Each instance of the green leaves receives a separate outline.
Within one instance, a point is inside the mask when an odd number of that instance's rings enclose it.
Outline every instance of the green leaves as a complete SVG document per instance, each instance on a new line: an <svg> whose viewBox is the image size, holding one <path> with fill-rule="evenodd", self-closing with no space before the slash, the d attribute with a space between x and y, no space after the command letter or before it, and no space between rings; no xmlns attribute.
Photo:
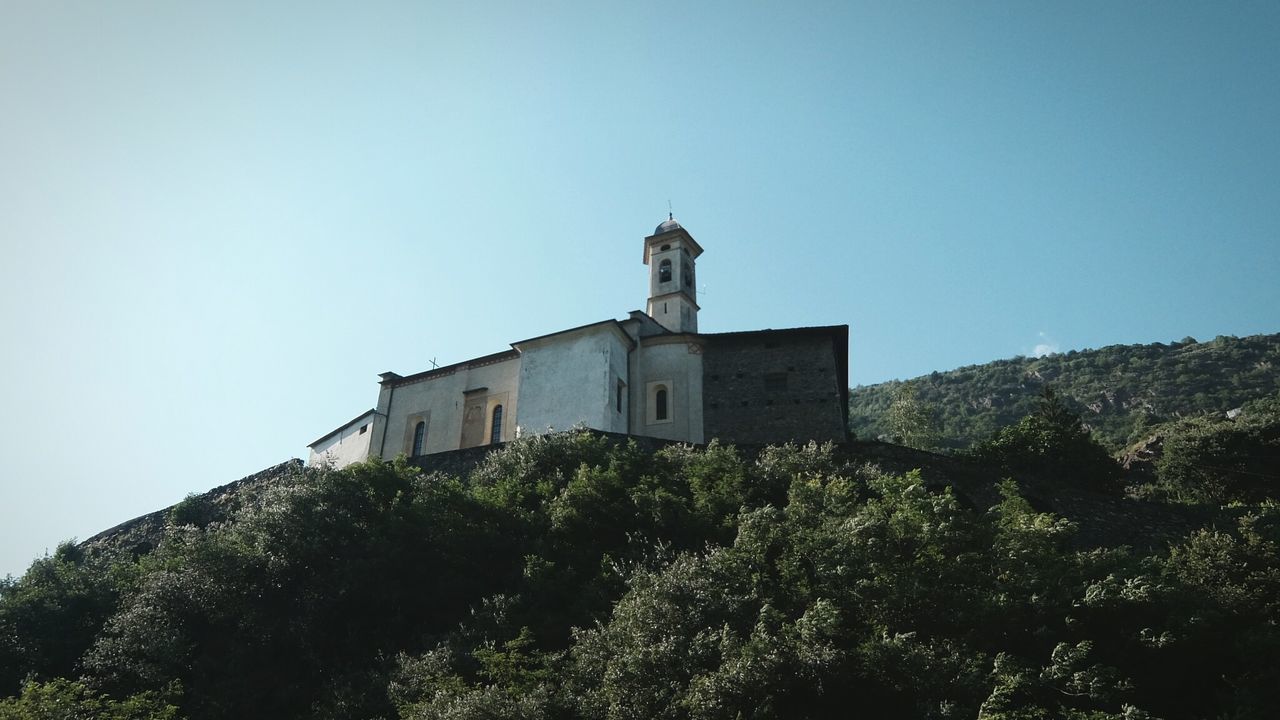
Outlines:
<svg viewBox="0 0 1280 720"><path fill-rule="evenodd" d="M935 448L941 438L937 427L934 409L919 398L916 386L912 383L901 383L894 388L886 419L890 435L896 442L911 447L927 450Z"/></svg>
<svg viewBox="0 0 1280 720"><path fill-rule="evenodd" d="M1163 495L1182 502L1224 504L1233 502L1254 503L1280 499L1280 427L1280 403L1270 400L1246 408L1234 420L1223 417L1190 419L1162 428L1162 455L1156 462L1157 486Z"/></svg>
<svg viewBox="0 0 1280 720"><path fill-rule="evenodd" d="M80 718L98 720L171 720L178 717L178 708L170 702L181 692L175 684L158 691L146 691L119 701L92 691L84 683L62 679L56 679L45 683L30 681L25 683L19 696L0 700L0 720L71 720Z"/></svg>
<svg viewBox="0 0 1280 720"><path fill-rule="evenodd" d="M108 560L88 556L73 544L64 542L53 555L36 560L22 577L14 581L0 582L0 697L18 691L20 680L29 675L45 678L73 676L78 669L78 661L114 610L119 594L116 574Z"/></svg>
<svg viewBox="0 0 1280 720"><path fill-rule="evenodd" d="M340 470L311 470L257 490L256 501L216 507L184 503L151 555L114 564L68 545L0 588L0 663L16 696L0 702L0 717L41 717L51 707L89 708L105 717L186 717L621 718L812 718L833 716L1041 718L1258 717L1280 702L1280 517L1266 507L1190 536L1166 553L1141 557L1124 548L1080 549L1075 524L1035 508L1006 480L993 507L976 511L914 472L895 474L857 463L833 445L782 446L751 458L728 446L671 446L653 454L585 432L510 442L465 479L423 474L405 462L371 462ZM1025 433L1003 438L1041 460L1085 435L1074 416L1048 405Z"/></svg>
<svg viewBox="0 0 1280 720"><path fill-rule="evenodd" d="M1259 398L1275 397L1280 388L1280 334L1239 338L1219 337L1211 343L1182 343L1117 346L1036 357L1021 357L934 373L902 383L893 382L850 389L849 400L850 429L856 438L900 437L909 445L917 446L891 408L903 387L911 386L915 404L931 412L939 435L936 445L956 450L968 448L1035 411L1041 388L1050 384L1061 393L1068 408L1084 416L1098 442L1111 453L1150 436L1154 425L1177 418L1224 413ZM907 422L907 430L920 424Z"/></svg>
<svg viewBox="0 0 1280 720"><path fill-rule="evenodd" d="M1065 407L1058 395L1046 386L1036 412L1025 417L1015 425L1005 427L993 436L965 453L966 457L997 470L1015 475L1028 474L1115 495L1121 492L1120 467L1093 438L1078 416Z"/></svg>

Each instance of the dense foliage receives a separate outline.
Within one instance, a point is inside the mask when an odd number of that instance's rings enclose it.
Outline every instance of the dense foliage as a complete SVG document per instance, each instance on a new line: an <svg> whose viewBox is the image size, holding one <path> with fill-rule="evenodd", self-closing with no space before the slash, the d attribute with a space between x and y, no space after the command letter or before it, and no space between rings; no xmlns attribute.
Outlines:
<svg viewBox="0 0 1280 720"><path fill-rule="evenodd" d="M137 558L63 548L0 586L0 699L0 717L223 718L795 718L841 716L944 718L1264 718L1280 703L1280 513L1266 505L1240 511L1238 523L1198 530L1164 553L1144 557L1121 547L1080 547L1072 522L1033 510L1012 480L1002 483L997 506L974 509L948 491L929 491L916 474L896 475L846 461L830 446L770 448L754 459L715 443L703 450L674 445L653 454L585 432L523 439L496 451L465 479L426 474L402 461L300 471L225 518L196 500L177 506L158 548Z"/></svg>
<svg viewBox="0 0 1280 720"><path fill-rule="evenodd" d="M1193 503L1256 503L1268 500L1280 500L1280 396L1248 403L1230 418L1206 416L1186 419L1157 428L1155 440L1159 445L1160 456L1155 463L1156 480L1146 494L1151 497Z"/></svg>
<svg viewBox="0 0 1280 720"><path fill-rule="evenodd" d="M1123 490L1120 480L1120 468L1082 423L1079 416L1070 411L1051 388L1045 387L1036 411L1015 424L1003 428L990 438L963 452L962 456L1008 475L1034 475L1059 482L1083 485L1100 492L1118 494Z"/></svg>
<svg viewBox="0 0 1280 720"><path fill-rule="evenodd" d="M936 445L946 448L967 448L1033 412L1042 389L1051 384L1072 410L1081 414L1099 442L1113 452L1138 439L1154 425L1184 417L1224 413L1256 399L1280 393L1280 333L1239 338L1224 336L1202 343L1190 338L1170 344L1111 346L1095 350L1071 351L1037 358L1021 357L931 374L910 381L917 404L928 409L937 425ZM850 393L850 429L856 437L865 439L903 435L892 408L904 383L894 382L853 388Z"/></svg>

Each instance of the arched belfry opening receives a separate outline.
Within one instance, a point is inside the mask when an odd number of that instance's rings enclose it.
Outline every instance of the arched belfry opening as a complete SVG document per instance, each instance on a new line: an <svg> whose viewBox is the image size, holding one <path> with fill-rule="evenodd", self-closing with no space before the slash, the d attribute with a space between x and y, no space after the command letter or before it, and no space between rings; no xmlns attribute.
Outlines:
<svg viewBox="0 0 1280 720"><path fill-rule="evenodd" d="M702 254L702 249L687 230L669 214L668 219L659 224L652 235L645 238L644 263L650 267L650 290L645 312L670 331L680 333L698 333L697 313L699 309L696 296L696 259Z"/></svg>

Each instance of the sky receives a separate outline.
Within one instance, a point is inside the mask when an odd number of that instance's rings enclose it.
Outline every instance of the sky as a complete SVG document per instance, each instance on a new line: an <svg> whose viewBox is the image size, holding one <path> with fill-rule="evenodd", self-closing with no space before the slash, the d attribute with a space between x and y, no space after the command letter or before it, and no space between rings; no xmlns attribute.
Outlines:
<svg viewBox="0 0 1280 720"><path fill-rule="evenodd" d="M1003 358L1120 344L1280 332L1280 2L1042 2L202 2L17 0L0 6L0 575L15 574L63 540L78 539L304 453L308 443L374 405L380 371L414 372L506 349L511 342L643 309L648 287L641 242L671 210L707 251L699 260L700 326L704 333L848 323L851 383L869 384Z"/></svg>

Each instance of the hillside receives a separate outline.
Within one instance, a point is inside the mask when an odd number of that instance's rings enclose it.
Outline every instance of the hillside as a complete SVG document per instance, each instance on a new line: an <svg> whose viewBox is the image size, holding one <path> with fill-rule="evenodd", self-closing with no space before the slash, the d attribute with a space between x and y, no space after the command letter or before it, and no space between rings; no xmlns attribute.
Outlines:
<svg viewBox="0 0 1280 720"><path fill-rule="evenodd" d="M1171 344L1119 345L1055 354L1040 358L1022 357L934 373L911 380L917 401L933 415L939 435L939 448L965 448L992 435L999 428L1013 424L1032 411L1045 385L1051 386L1083 420L1102 444L1113 452L1138 439L1151 426L1183 417L1225 413L1250 401L1280 393L1280 333L1239 338L1222 336L1205 343L1189 338ZM869 439L892 434L887 414L900 381L853 388L850 393L850 428L856 438Z"/></svg>
<svg viewBox="0 0 1280 720"><path fill-rule="evenodd" d="M0 717L191 718L501 718L518 719L903 717L1062 718L1084 720L1263 716L1280 702L1280 515L1272 505L1223 507L1138 501L1102 487L1065 456L1051 477L1026 471L1005 482L1006 468L881 443L748 449L651 444L587 431L529 437L500 447L327 470L287 463L130 522L37 561L22 578L0 582ZM1016 433L1000 444L1003 460L1016 459Z"/></svg>
<svg viewBox="0 0 1280 720"><path fill-rule="evenodd" d="M986 422L996 431L963 452L941 454L883 442L771 447L695 446L586 431L531 436L511 443L331 470L288 462L119 525L39 560L20 578L0 580L0 720L73 716L126 720L215 719L229 717L569 720L834 717L1132 720L1265 716L1280 703L1280 475L1280 398L1276 398L1277 337L1124 347L994 363L921 378L915 397L920 408L962 407L940 419L956 445ZM1158 428L1119 465L1096 440L1104 429Z"/></svg>

